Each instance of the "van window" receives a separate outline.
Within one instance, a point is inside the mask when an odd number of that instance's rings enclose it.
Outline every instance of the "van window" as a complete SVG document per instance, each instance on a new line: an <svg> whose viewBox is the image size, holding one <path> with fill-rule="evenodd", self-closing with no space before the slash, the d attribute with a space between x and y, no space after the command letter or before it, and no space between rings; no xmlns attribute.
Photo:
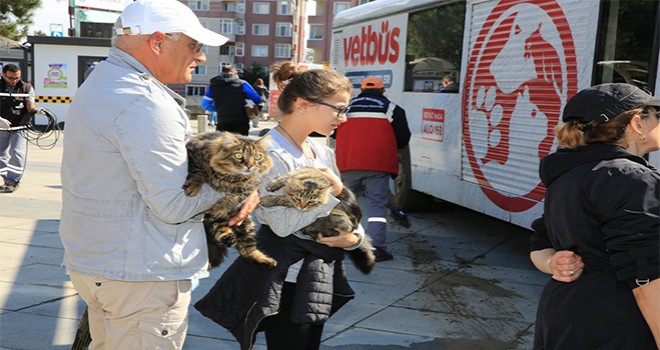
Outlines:
<svg viewBox="0 0 660 350"><path fill-rule="evenodd" d="M593 84L617 82L626 82L647 90L652 89L655 82L650 80L657 70L654 63L657 62L658 57L654 55L654 36L656 32L658 7L659 2L655 0L636 1L618 0L608 0L602 2L600 21L598 28L599 37L597 42L594 69Z"/></svg>
<svg viewBox="0 0 660 350"><path fill-rule="evenodd" d="M430 92L441 92L443 88L442 81L444 76L448 74L453 76L457 85L459 81L459 77L462 52L466 4L464 0L447 5L433 8L410 14L408 23L406 57L405 91Z"/></svg>

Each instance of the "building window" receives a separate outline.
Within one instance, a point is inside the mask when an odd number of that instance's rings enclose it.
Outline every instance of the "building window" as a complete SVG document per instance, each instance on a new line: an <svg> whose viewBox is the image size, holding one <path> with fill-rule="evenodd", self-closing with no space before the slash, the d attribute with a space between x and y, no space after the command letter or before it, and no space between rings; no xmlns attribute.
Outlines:
<svg viewBox="0 0 660 350"><path fill-rule="evenodd" d="M237 20L236 23L236 34L239 35L245 35L245 22L242 20Z"/></svg>
<svg viewBox="0 0 660 350"><path fill-rule="evenodd" d="M333 14L335 15L340 12L349 8L350 8L350 2L335 2L334 5L334 12Z"/></svg>
<svg viewBox="0 0 660 350"><path fill-rule="evenodd" d="M269 35L269 25L267 24L253 24L252 27L252 34L258 36L264 36Z"/></svg>
<svg viewBox="0 0 660 350"><path fill-rule="evenodd" d="M319 24L314 24L316 25L310 25L310 29L309 38L311 40L322 40L324 36L324 26Z"/></svg>
<svg viewBox="0 0 660 350"><path fill-rule="evenodd" d="M266 45L252 45L251 54L251 56L256 57L267 57L268 55L268 46Z"/></svg>
<svg viewBox="0 0 660 350"><path fill-rule="evenodd" d="M229 45L221 45L220 48L219 54L222 55L234 55L235 53L235 46Z"/></svg>
<svg viewBox="0 0 660 350"><path fill-rule="evenodd" d="M204 96L205 94L206 88L205 86L189 85L187 86L186 87L186 96Z"/></svg>
<svg viewBox="0 0 660 350"><path fill-rule="evenodd" d="M223 2L223 8L224 12L236 12L237 10L237 4L235 3L227 2Z"/></svg>
<svg viewBox="0 0 660 350"><path fill-rule="evenodd" d="M242 42L237 42L235 46L235 56L238 57L243 57L244 55L244 43Z"/></svg>
<svg viewBox="0 0 660 350"><path fill-rule="evenodd" d="M277 22L276 25L276 36L281 37L291 37L292 35L292 31L293 27L292 23L281 22Z"/></svg>
<svg viewBox="0 0 660 350"><path fill-rule="evenodd" d="M270 7L268 2L254 2L253 5L253 13L256 14L269 14L270 12Z"/></svg>
<svg viewBox="0 0 660 350"><path fill-rule="evenodd" d="M220 33L225 34L234 34L234 20L229 18L221 18L220 21Z"/></svg>
<svg viewBox="0 0 660 350"><path fill-rule="evenodd" d="M206 65L197 65L192 73L193 75L204 76L206 75L207 68Z"/></svg>
<svg viewBox="0 0 660 350"><path fill-rule="evenodd" d="M235 67L237 71L242 72L244 67L244 64L242 63L237 63L234 65L234 69Z"/></svg>
<svg viewBox="0 0 660 350"><path fill-rule="evenodd" d="M236 12L239 13L245 13L245 6L244 0L239 0L239 1L236 6Z"/></svg>
<svg viewBox="0 0 660 350"><path fill-rule="evenodd" d="M188 7L196 11L208 11L209 9L209 1L197 1L189 0L188 3Z"/></svg>
<svg viewBox="0 0 660 350"><path fill-rule="evenodd" d="M275 57L278 58L291 58L291 44L275 44Z"/></svg>
<svg viewBox="0 0 660 350"><path fill-rule="evenodd" d="M278 2L278 9L277 14L280 15L291 15L293 12L293 5L291 1L289 0L283 0Z"/></svg>

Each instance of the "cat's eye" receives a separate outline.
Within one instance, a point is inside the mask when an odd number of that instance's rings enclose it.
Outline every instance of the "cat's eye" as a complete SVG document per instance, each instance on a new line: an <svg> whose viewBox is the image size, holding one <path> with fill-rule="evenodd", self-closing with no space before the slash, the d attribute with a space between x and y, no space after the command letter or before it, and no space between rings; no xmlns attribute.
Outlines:
<svg viewBox="0 0 660 350"><path fill-rule="evenodd" d="M262 154L258 153L256 155L255 153L254 159L258 161L262 159L263 158Z"/></svg>
<svg viewBox="0 0 660 350"><path fill-rule="evenodd" d="M243 154L239 152L235 153L234 152L234 157L237 159L243 159Z"/></svg>

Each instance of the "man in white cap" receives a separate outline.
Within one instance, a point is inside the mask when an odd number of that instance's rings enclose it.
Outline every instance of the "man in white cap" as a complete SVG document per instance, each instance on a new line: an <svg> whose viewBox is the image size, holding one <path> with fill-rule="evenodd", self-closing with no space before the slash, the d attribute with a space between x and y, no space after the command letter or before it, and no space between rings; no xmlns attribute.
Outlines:
<svg viewBox="0 0 660 350"><path fill-rule="evenodd" d="M62 208L60 234L65 250L64 262L74 286L88 306L90 331L92 339L89 349L181 349L186 336L189 306L193 281L208 276L208 263L202 213L224 196L205 185L199 195L187 198L182 189L187 173L186 141L191 137L192 131L184 110L185 100L164 84L188 83L197 64L206 61L201 45L220 46L228 39L204 28L189 7L175 0L139 0L127 6L118 18L108 58L98 65L76 94L68 112L62 164ZM230 224L238 224L257 206L258 198L255 192Z"/></svg>

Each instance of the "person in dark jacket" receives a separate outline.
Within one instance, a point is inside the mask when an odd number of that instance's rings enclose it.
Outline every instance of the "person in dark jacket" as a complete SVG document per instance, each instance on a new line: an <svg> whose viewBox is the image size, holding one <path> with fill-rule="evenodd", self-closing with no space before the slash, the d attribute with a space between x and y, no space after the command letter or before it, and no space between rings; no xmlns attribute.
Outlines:
<svg viewBox="0 0 660 350"><path fill-rule="evenodd" d="M441 93L456 93L459 91L459 87L454 76L451 74L445 74L447 75L443 76L442 83L443 87L440 90Z"/></svg>
<svg viewBox="0 0 660 350"><path fill-rule="evenodd" d="M385 88L383 81L375 77L367 77L361 84L361 93L350 101L350 110L347 116L347 122L339 126L336 135L336 144L337 162L343 182L356 194L364 187L367 200L367 232L372 239L376 261L392 260L394 256L387 250L387 207L390 191L389 180L398 175L398 150L408 146L411 135L404 110L384 96Z"/></svg>
<svg viewBox="0 0 660 350"><path fill-rule="evenodd" d="M539 270L553 276L543 290L538 307L534 343L534 349L573 349L577 350L610 349L657 350L660 342L660 175L642 156L660 148L660 98L653 97L633 85L616 83L599 85L579 91L568 103L563 112L564 124L556 129L560 149L542 159L540 166L540 176L547 189L543 217L533 223L534 233L531 244L531 259Z"/></svg>
<svg viewBox="0 0 660 350"><path fill-rule="evenodd" d="M0 186L0 192L11 193L17 190L24 171L27 154L27 126L29 113L36 111L34 88L28 83L21 80L21 70L16 64L5 64L2 70L2 77L0 83L0 174L4 181Z"/></svg>
<svg viewBox="0 0 660 350"><path fill-rule="evenodd" d="M260 97L262 101L258 106L260 113L260 120L267 120L263 117L267 112L267 108L265 111L263 107L267 107L269 96L269 91L268 87L266 87L264 82L262 78L257 78L253 86L255 90Z"/></svg>
<svg viewBox="0 0 660 350"><path fill-rule="evenodd" d="M212 289L194 306L204 315L227 329L236 337L243 350L252 349L256 332L264 330L268 350L319 350L324 323L343 305L355 296L345 276L343 261L345 250L358 248L365 237L361 226L355 233L337 229L339 235L325 238L319 234L316 241L297 231L329 213L339 201L336 197L343 189L332 150L328 147L307 137L313 132L328 135L332 134L338 125L346 121L345 117L352 87L347 78L333 71L320 69L298 72L292 62L284 62L273 66L273 78L278 83L287 82L278 100L278 106L282 113L280 124L268 132L270 139L269 153L273 159L274 166L264 178L260 191L262 195L267 193L266 186L269 180L297 169L310 166L321 170L333 185L331 198L328 203L317 209L302 212L290 207L258 207L256 215L262 225L258 232L258 248L278 261L277 266L271 270L263 270L241 256L236 259Z"/></svg>
<svg viewBox="0 0 660 350"><path fill-rule="evenodd" d="M233 66L227 65L222 68L222 74L211 79L210 84L210 88L211 96L217 112L217 119L216 130L221 131L228 131L247 136L249 131L249 119L246 112L246 99L252 100L256 106L262 101L259 96L249 83L239 78L236 70Z"/></svg>

